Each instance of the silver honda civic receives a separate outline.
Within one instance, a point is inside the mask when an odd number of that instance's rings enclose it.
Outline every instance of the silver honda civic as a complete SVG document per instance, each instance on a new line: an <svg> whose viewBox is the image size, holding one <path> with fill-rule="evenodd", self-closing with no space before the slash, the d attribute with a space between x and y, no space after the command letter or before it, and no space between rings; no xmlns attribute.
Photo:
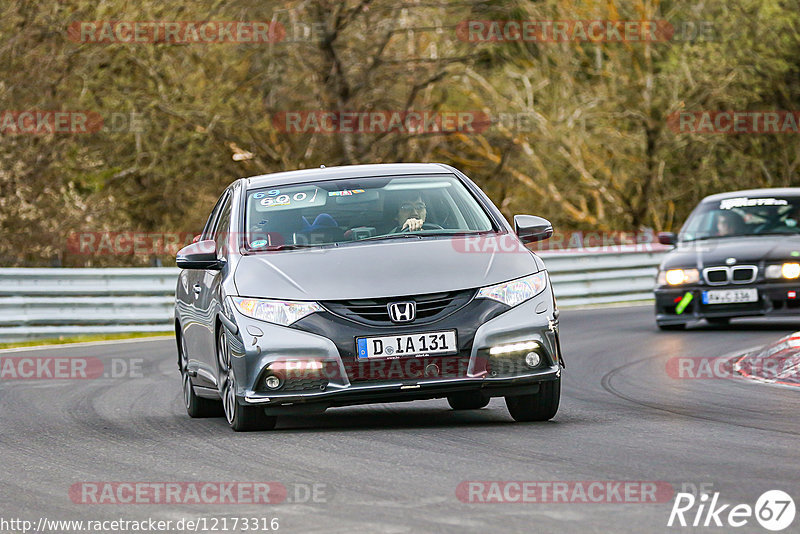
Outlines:
<svg viewBox="0 0 800 534"><path fill-rule="evenodd" d="M563 363L558 332L558 313L545 265L525 244L549 238L554 230L545 218L517 214L512 227L484 193L461 171L443 164L382 164L299 170L239 179L229 186L217 201L200 236L176 255L181 271L176 289L175 328L185 404L190 417L224 416L236 431L274 428L278 416L324 412L328 407L445 398L454 410L481 409L494 397L504 397L510 416L517 421L550 420L558 411Z"/></svg>

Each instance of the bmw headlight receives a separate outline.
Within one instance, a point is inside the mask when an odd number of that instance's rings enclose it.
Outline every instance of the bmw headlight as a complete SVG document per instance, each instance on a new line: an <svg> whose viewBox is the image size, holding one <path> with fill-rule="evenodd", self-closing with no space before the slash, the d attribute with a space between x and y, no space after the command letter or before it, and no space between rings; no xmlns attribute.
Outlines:
<svg viewBox="0 0 800 534"><path fill-rule="evenodd" d="M314 302L305 302L259 299L243 297L231 297L238 311L247 316L256 319L284 326L288 326L301 319L315 312L323 311L323 308L318 304Z"/></svg>
<svg viewBox="0 0 800 534"><path fill-rule="evenodd" d="M780 278L791 279L796 279L800 277L800 263L794 262L786 262L788 263L769 265L765 271L765 277L769 279L776 279Z"/></svg>
<svg viewBox="0 0 800 534"><path fill-rule="evenodd" d="M543 270L538 273L514 280L482 288L479 291L476 298L485 298L492 299L512 307L533 298L545 289L547 282L547 272Z"/></svg>
<svg viewBox="0 0 800 534"><path fill-rule="evenodd" d="M699 282L699 273L698 269L670 269L665 271L660 271L658 277L658 285L666 285L675 286Z"/></svg>

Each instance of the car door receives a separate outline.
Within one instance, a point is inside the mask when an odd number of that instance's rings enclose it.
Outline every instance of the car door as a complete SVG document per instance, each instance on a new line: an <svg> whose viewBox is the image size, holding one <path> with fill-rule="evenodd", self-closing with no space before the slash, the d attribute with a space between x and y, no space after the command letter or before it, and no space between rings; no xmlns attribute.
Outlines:
<svg viewBox="0 0 800 534"><path fill-rule="evenodd" d="M201 315L204 305L200 300L202 296L202 283L206 271L195 269L186 269L181 272L181 286L185 287L184 307L186 311L181 318L181 326L188 355L188 367L197 371L200 367L205 371L210 372L207 362L207 337L204 333L207 327ZM224 202L228 195L226 191L218 200L208 219L200 236L201 240L209 239L213 236L214 228ZM194 379L198 385L213 385L213 380L203 374ZM211 373L211 377L216 375Z"/></svg>
<svg viewBox="0 0 800 534"><path fill-rule="evenodd" d="M222 304L219 300L221 295L219 286L228 269L227 262L222 270L206 270L198 271L198 279L199 293L195 302L197 315L203 327L199 330L201 336L199 357L203 368L216 378L218 369L216 359L216 318ZM230 228L232 205L232 195L230 191L224 198L212 230L208 238L215 240L218 258L226 259L228 237L230 233Z"/></svg>

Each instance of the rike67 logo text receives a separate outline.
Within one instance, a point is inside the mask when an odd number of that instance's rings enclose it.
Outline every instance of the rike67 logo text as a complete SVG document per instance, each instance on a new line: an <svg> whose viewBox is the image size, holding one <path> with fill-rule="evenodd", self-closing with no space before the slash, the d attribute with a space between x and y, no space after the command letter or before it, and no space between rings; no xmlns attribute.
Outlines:
<svg viewBox="0 0 800 534"><path fill-rule="evenodd" d="M678 493L668 520L667 526L718 527L732 527L737 528L750 524L754 516L761 527L771 531L782 531L792 524L796 513L795 504L791 496L780 490L771 490L762 494L757 500L754 507L747 504L723 504L719 502L720 493L716 492L711 495L704 493L697 497L690 493Z"/></svg>

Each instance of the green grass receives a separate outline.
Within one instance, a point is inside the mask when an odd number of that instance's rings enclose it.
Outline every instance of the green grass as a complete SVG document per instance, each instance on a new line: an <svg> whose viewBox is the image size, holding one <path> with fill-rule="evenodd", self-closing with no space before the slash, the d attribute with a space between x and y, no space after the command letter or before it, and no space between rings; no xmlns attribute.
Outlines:
<svg viewBox="0 0 800 534"><path fill-rule="evenodd" d="M69 337L50 338L36 339L19 342L9 343L0 343L0 349L38 346L43 345L54 345L111 340L121 340L151 337L170 336L174 336L174 332L165 331L163 332L149 332L129 333L89 335Z"/></svg>

